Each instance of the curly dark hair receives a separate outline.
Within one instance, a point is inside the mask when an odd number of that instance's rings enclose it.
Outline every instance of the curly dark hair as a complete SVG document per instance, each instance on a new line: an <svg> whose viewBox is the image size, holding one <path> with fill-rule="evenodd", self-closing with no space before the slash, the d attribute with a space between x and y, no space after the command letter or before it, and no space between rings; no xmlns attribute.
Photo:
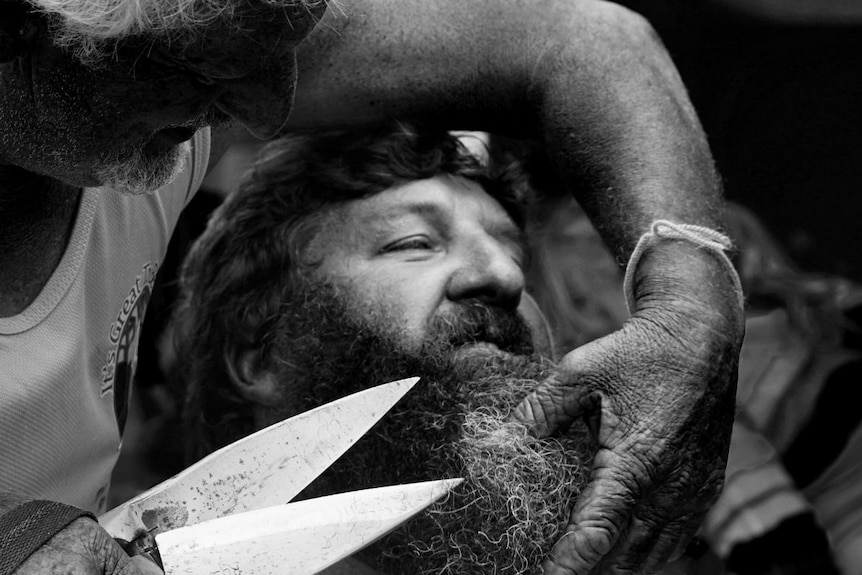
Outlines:
<svg viewBox="0 0 862 575"><path fill-rule="evenodd" d="M272 334L282 306L311 262L303 261L304 246L312 239L325 215L340 204L370 196L397 185L448 173L477 182L506 209L518 225L523 226L529 188L515 164L494 171L470 154L457 137L439 129L418 129L403 122L361 132L335 131L286 137L268 144L235 190L213 214L204 233L196 241L185 262L180 277L180 299L173 318L177 362L175 375L186 389L184 423L190 445L187 455L193 460L253 430L252 407L232 388L226 350L255 350L265 359L272 351Z"/></svg>

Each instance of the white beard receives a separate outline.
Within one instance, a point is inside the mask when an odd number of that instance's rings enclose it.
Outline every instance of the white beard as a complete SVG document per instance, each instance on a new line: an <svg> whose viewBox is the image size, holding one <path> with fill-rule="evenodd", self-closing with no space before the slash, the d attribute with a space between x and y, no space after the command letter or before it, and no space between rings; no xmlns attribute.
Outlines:
<svg viewBox="0 0 862 575"><path fill-rule="evenodd" d="M98 176L101 183L125 195L138 195L150 193L176 179L183 170L191 150L191 143L187 141L169 148L155 156L145 154L142 150L137 149L129 156L122 159L113 159L105 162L105 167L98 169Z"/></svg>

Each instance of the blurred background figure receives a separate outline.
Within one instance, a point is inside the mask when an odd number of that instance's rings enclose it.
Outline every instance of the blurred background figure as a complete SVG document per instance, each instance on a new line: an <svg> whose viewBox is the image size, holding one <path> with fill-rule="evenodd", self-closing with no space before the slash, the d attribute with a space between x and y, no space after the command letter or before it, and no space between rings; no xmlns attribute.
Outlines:
<svg viewBox="0 0 862 575"><path fill-rule="evenodd" d="M704 524L703 535L733 573L862 573L862 413L856 401L862 379L862 287L842 277L799 270L751 211L731 204L728 220L739 250L737 265L747 294L747 332L741 360L737 403L740 408L734 428L725 490Z"/></svg>

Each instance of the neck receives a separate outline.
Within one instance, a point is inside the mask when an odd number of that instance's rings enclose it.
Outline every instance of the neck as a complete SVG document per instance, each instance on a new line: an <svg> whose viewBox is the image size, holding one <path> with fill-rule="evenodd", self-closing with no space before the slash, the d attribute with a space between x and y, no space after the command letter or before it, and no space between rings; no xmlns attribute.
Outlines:
<svg viewBox="0 0 862 575"><path fill-rule="evenodd" d="M8 317L21 312L35 299L58 265L68 243L74 223L81 190L48 177L35 174L14 166L0 165L0 269L5 270L0 276L0 317Z"/></svg>

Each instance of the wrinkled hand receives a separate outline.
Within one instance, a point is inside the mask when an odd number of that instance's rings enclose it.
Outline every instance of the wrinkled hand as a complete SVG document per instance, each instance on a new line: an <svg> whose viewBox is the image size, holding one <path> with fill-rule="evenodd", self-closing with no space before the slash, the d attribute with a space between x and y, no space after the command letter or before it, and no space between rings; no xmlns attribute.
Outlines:
<svg viewBox="0 0 862 575"><path fill-rule="evenodd" d="M142 557L130 558L113 538L99 526L97 522L88 518L79 518L71 523L35 552L15 571L15 575L39 575L61 573L65 575L141 575L162 574L152 561Z"/></svg>
<svg viewBox="0 0 862 575"><path fill-rule="evenodd" d="M707 305L709 293L680 299L671 295L673 288L660 281L660 290L642 290L638 312L619 331L575 350L564 357L555 376L548 380L518 406L514 416L528 423L537 435L544 436L564 429L577 418L583 417L599 443L590 482L576 503L565 533L553 549L544 566L546 575L585 575L589 573L653 573L682 552L722 487L732 424L739 348L742 338L742 313L735 298L719 297L721 304Z"/></svg>

